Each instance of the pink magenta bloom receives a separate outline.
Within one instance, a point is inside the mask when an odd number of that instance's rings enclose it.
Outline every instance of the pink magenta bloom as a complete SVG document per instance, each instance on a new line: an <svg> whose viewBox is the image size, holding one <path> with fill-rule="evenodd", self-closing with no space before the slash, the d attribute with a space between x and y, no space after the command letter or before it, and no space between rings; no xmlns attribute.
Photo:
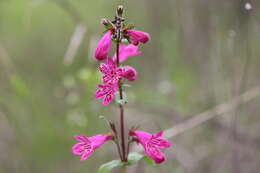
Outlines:
<svg viewBox="0 0 260 173"><path fill-rule="evenodd" d="M136 80L137 76L137 72L133 67L129 66L126 66L122 67L123 72L122 73L122 77L123 77L129 80L129 81L133 81Z"/></svg>
<svg viewBox="0 0 260 173"><path fill-rule="evenodd" d="M148 33L136 30L125 30L126 33L130 36L130 40L132 44L137 45L140 43L138 42L144 43L148 42L150 39L150 35Z"/></svg>
<svg viewBox="0 0 260 173"><path fill-rule="evenodd" d="M161 163L165 160L165 156L164 153L161 152L160 149L165 148L169 148L171 145L171 143L165 139L160 136L164 135L162 131L155 134L151 134L147 132L141 131L130 131L129 134L133 136L136 136L138 141L143 147L147 155L153 159L157 164Z"/></svg>
<svg viewBox="0 0 260 173"><path fill-rule="evenodd" d="M107 84L117 84L120 78L121 78L122 72L122 68L116 66L116 65L112 58L107 58L107 62L105 63L101 63L99 68L100 70L103 74L103 82Z"/></svg>
<svg viewBox="0 0 260 173"><path fill-rule="evenodd" d="M112 41L111 39L112 33L111 31L107 31L109 32L105 33L98 43L98 45L95 51L95 56L97 60L103 60L107 58L112 45Z"/></svg>
<svg viewBox="0 0 260 173"><path fill-rule="evenodd" d="M138 50L138 46L136 46L132 44L127 45L121 44L119 48L119 60L120 62L124 62L126 60L131 56L136 56L142 53L142 52ZM113 59L115 62L116 60L116 54L114 54Z"/></svg>
<svg viewBox="0 0 260 173"><path fill-rule="evenodd" d="M95 136L89 137L87 137L83 135L79 136L77 136L73 137L78 141L72 148L72 153L76 155L82 155L80 160L82 160L82 161L87 159L93 154L94 150L98 148L102 145L107 141L113 138L114 137L110 134L100 134Z"/></svg>
<svg viewBox="0 0 260 173"><path fill-rule="evenodd" d="M98 85L98 89L99 88L95 93L95 97L98 98L103 98L102 104L104 105L108 105L115 97L115 93L119 90L118 89L117 85L107 84L103 84L105 85Z"/></svg>

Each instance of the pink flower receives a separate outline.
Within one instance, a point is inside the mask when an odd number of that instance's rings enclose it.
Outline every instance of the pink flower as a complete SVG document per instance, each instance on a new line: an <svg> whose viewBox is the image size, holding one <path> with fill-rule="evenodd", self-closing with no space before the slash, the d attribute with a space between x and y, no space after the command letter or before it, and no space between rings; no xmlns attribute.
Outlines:
<svg viewBox="0 0 260 173"><path fill-rule="evenodd" d="M144 43L148 42L150 39L150 35L148 33L136 30L125 30L126 33L130 36L130 40L132 44L137 45L140 43L138 42Z"/></svg>
<svg viewBox="0 0 260 173"><path fill-rule="evenodd" d="M161 152L160 149L165 148L167 148L171 146L171 143L165 139L160 136L164 135L162 131L155 134L151 134L147 132L141 131L130 131L129 134L133 136L136 136L138 141L143 147L147 155L153 159L157 164L161 163L165 160L165 156L164 153Z"/></svg>
<svg viewBox="0 0 260 173"><path fill-rule="evenodd" d="M95 51L95 56L97 60L103 60L107 58L112 45L112 41L111 39L112 33L111 31L107 31L109 32L105 33L98 43L98 45Z"/></svg>
<svg viewBox="0 0 260 173"><path fill-rule="evenodd" d="M119 61L122 62L123 62L128 59L129 56L136 56L142 53L142 52L138 50L138 46L136 46L132 44L127 45L121 44L119 48ZM114 54L113 59L115 62L116 60L116 54Z"/></svg>
<svg viewBox="0 0 260 173"><path fill-rule="evenodd" d="M104 105L108 105L115 97L115 93L119 90L118 89L117 85L107 84L103 84L105 85L98 85L98 89L99 88L95 93L95 97L98 98L103 98L102 104Z"/></svg>
<svg viewBox="0 0 260 173"><path fill-rule="evenodd" d="M137 76L137 72L136 71L133 67L129 66L126 66L122 67L123 71L121 75L123 77L129 80L129 81L133 81L136 80Z"/></svg>
<svg viewBox="0 0 260 173"><path fill-rule="evenodd" d="M103 73L103 82L107 84L117 84L118 82L121 77L122 73L122 68L116 66L115 62L111 59L113 58L108 58L106 63L102 63L100 64L100 68L99 68L102 73Z"/></svg>
<svg viewBox="0 0 260 173"><path fill-rule="evenodd" d="M93 154L94 150L98 148L102 145L107 141L113 138L114 137L110 134L98 134L98 135L90 137L87 137L83 135L79 136L75 136L74 138L78 141L72 148L72 153L76 155L82 155L80 160L85 160L87 159Z"/></svg>

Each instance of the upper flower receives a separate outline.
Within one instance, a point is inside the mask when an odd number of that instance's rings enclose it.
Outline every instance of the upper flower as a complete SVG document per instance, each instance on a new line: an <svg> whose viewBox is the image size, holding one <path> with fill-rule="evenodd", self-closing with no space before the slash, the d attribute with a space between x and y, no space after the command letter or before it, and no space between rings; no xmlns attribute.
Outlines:
<svg viewBox="0 0 260 173"><path fill-rule="evenodd" d="M132 44L127 45L121 44L119 48L119 60L120 62L124 62L126 60L131 56L136 56L142 53L142 52L138 50L138 46L136 46ZM116 60L116 54L114 54L113 59L115 62Z"/></svg>
<svg viewBox="0 0 260 173"><path fill-rule="evenodd" d="M85 160L87 159L93 154L94 150L98 148L102 145L107 141L113 138L114 137L110 134L100 134L95 136L89 137L87 137L83 135L79 136L75 136L75 138L78 142L72 148L72 153L76 155L82 155L80 160Z"/></svg>
<svg viewBox="0 0 260 173"><path fill-rule="evenodd" d="M135 45L137 45L140 43L138 42L144 43L148 42L150 39L150 35L148 33L136 30L130 29L132 30L125 30L124 32L128 34L130 38L130 42Z"/></svg>
<svg viewBox="0 0 260 173"><path fill-rule="evenodd" d="M99 68L100 70L103 74L103 82L109 84L117 84L122 75L122 68L116 66L115 62L111 59L113 58L107 58L107 62L105 63L101 63Z"/></svg>
<svg viewBox="0 0 260 173"><path fill-rule="evenodd" d="M111 41L112 33L109 29L103 36L98 43L98 45L95 51L95 56L97 60L103 60L107 58L112 45L112 39Z"/></svg>
<svg viewBox="0 0 260 173"><path fill-rule="evenodd" d="M129 134L132 136L136 136L138 141L143 147L147 155L153 159L157 164L161 163L165 160L165 156L164 153L161 152L160 149L165 148L167 148L171 146L171 143L167 140L161 137L163 134L163 132L162 131L155 134L151 134L147 132L143 131L139 131L138 130L134 131L130 131Z"/></svg>
<svg viewBox="0 0 260 173"><path fill-rule="evenodd" d="M95 92L95 97L98 98L103 98L102 104L104 105L108 105L115 97L115 94L118 90L118 86L114 84L105 84L103 85L98 85L99 89Z"/></svg>

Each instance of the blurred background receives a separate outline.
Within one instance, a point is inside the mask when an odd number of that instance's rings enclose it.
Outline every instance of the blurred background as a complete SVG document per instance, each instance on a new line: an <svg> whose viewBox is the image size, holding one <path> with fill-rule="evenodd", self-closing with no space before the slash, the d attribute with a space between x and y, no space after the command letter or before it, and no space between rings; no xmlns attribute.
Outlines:
<svg viewBox="0 0 260 173"><path fill-rule="evenodd" d="M76 142L72 137L83 133L89 136L110 131L105 121L98 117L103 116L117 122L118 112L116 104L104 107L93 95L97 85L101 82L97 64L92 55L98 40L104 31L104 27L100 23L100 19L105 17L112 19L117 5L122 4L126 7L125 17L128 23L134 23L137 29L150 33L152 41L140 47L144 54L129 59L126 63L135 67L139 73L139 78L126 89L129 102L126 107L127 126L140 125L142 130L153 132L172 127L189 119L204 111L238 96L242 93L260 85L260 1L236 0L128 0L22 0L0 0L0 173L7 173L89 173L96 172L101 164L117 158L116 147L108 143L100 149L87 161L81 163L78 157L71 154L71 146ZM143 162L131 168L128 172L149 173L260 173L260 116L260 96L220 116L212 118L196 127L170 139L174 146L166 151L168 161L159 166L150 166Z"/></svg>

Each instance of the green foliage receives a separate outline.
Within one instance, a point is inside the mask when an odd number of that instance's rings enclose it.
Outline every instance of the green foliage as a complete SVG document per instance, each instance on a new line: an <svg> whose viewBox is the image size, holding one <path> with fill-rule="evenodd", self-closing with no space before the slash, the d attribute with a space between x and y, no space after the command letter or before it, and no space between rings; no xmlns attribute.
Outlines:
<svg viewBox="0 0 260 173"><path fill-rule="evenodd" d="M128 160L127 162L123 162L119 160L113 160L102 165L100 167L98 171L98 173L107 173L113 169L113 168L123 166L130 166L135 164L142 160L144 160L150 165L154 165L154 163L152 159L146 156L139 153L133 152L128 155Z"/></svg>
<svg viewBox="0 0 260 173"><path fill-rule="evenodd" d="M23 80L18 76L12 76L11 79L11 85L17 96L24 98L25 97L29 96L30 91L27 85L24 80Z"/></svg>
<svg viewBox="0 0 260 173"><path fill-rule="evenodd" d="M137 153L133 152L135 153L130 153L128 157L128 164L131 165L136 164L136 163L144 158L144 155Z"/></svg>
<svg viewBox="0 0 260 173"><path fill-rule="evenodd" d="M145 155L143 155L139 153L133 152L134 153L130 153L128 157L128 161L127 164L130 165L136 164L138 161L145 160L147 164L148 163L150 165L154 165L154 161L149 157Z"/></svg>
<svg viewBox="0 0 260 173"><path fill-rule="evenodd" d="M116 167L122 166L125 164L119 160L113 160L100 166L99 171L98 169L98 173L107 173L112 170L112 169Z"/></svg>

